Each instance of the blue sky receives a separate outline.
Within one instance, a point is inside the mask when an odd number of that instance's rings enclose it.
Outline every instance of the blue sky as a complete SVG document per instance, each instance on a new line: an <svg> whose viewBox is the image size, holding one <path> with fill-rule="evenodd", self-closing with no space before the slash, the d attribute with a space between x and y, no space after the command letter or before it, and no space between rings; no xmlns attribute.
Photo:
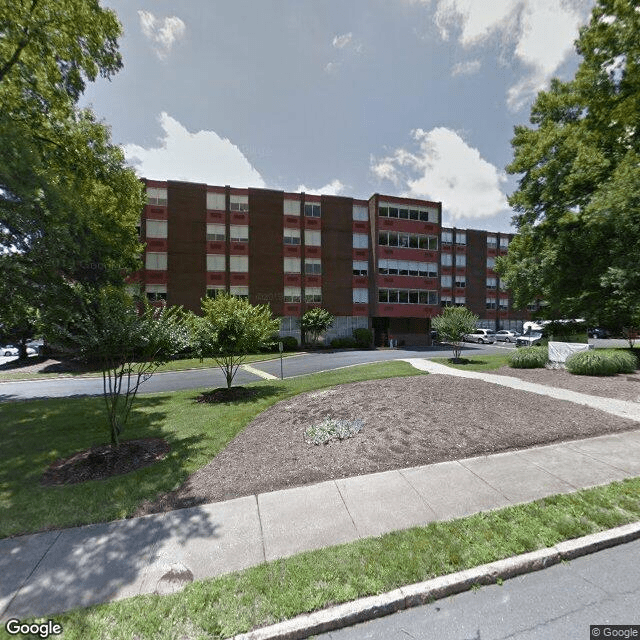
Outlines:
<svg viewBox="0 0 640 640"><path fill-rule="evenodd" d="M101 3L115 10L125 30L120 45L125 67L110 81L100 80L88 87L83 101L111 126L114 142L123 145L127 159L143 177L338 194L367 199L374 192L443 201L443 224L467 228L512 231L507 196L517 187L517 179L504 172L512 158L513 126L528 123L530 106L537 92L547 87L551 76L570 80L579 61L573 46L579 27L588 21L594 0L352 0L346 3L329 0L106 0Z"/></svg>

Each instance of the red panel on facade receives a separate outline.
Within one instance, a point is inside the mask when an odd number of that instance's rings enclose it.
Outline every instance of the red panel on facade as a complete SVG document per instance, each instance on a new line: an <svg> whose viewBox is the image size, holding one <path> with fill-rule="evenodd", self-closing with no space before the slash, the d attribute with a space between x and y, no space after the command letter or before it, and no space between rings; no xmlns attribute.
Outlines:
<svg viewBox="0 0 640 640"><path fill-rule="evenodd" d="M240 212L232 212L230 216L230 220L231 224L245 225L249 225L249 214Z"/></svg>
<svg viewBox="0 0 640 640"><path fill-rule="evenodd" d="M208 285L220 285L225 286L225 272L207 272L207 276L206 280Z"/></svg>
<svg viewBox="0 0 640 640"><path fill-rule="evenodd" d="M487 257L495 257L497 254L497 249L488 247L487 250Z"/></svg>
<svg viewBox="0 0 640 640"><path fill-rule="evenodd" d="M146 247L147 251L159 251L166 252L168 249L168 243L166 239L148 239L146 242Z"/></svg>
<svg viewBox="0 0 640 640"><path fill-rule="evenodd" d="M147 219L152 219L167 220L168 218L167 207L150 206L148 205L146 206L145 217Z"/></svg>
<svg viewBox="0 0 640 640"><path fill-rule="evenodd" d="M369 253L368 249L353 249L353 259L356 260L368 260Z"/></svg>
<svg viewBox="0 0 640 640"><path fill-rule="evenodd" d="M305 278L305 286L314 287L320 287L322 284L322 280L321 276L317 275L306 275Z"/></svg>
<svg viewBox="0 0 640 640"><path fill-rule="evenodd" d="M149 284L167 284L168 280L168 271L163 271L145 270L145 282Z"/></svg>
<svg viewBox="0 0 640 640"><path fill-rule="evenodd" d="M295 286L302 287L302 276L299 274L285 274L284 278L284 282L285 286Z"/></svg>
<svg viewBox="0 0 640 640"><path fill-rule="evenodd" d="M224 254L226 250L226 245L224 241L208 241L206 244L206 252L209 254Z"/></svg>
<svg viewBox="0 0 640 640"><path fill-rule="evenodd" d="M300 217L292 216L286 216L284 220L284 228L293 228L297 229L301 228L301 224Z"/></svg>
<svg viewBox="0 0 640 640"><path fill-rule="evenodd" d="M231 243L230 248L230 255L249 255L249 245L247 242Z"/></svg>
<svg viewBox="0 0 640 640"><path fill-rule="evenodd" d="M305 246L305 257L312 258L321 258L321 252L322 250L320 246Z"/></svg>
<svg viewBox="0 0 640 640"><path fill-rule="evenodd" d="M379 314L382 316L391 317L430 317L437 314L438 310L437 307L431 308L424 305L412 304L388 304L382 303L378 305Z"/></svg>
<svg viewBox="0 0 640 640"><path fill-rule="evenodd" d="M390 276L380 275L377 278L378 287L384 288L411 289L434 290L438 288L438 284L437 279L433 279L416 276L400 276L394 275Z"/></svg>
<svg viewBox="0 0 640 640"><path fill-rule="evenodd" d="M352 225L353 232L359 233L368 232L369 230L369 226L368 222L364 221L354 221Z"/></svg>
<svg viewBox="0 0 640 640"><path fill-rule="evenodd" d="M383 218L378 218L378 226L379 230L392 231L397 231L411 233L417 233L434 235L438 235L438 226L432 223L418 221L393 218Z"/></svg>
<svg viewBox="0 0 640 640"><path fill-rule="evenodd" d="M309 229L317 230L321 229L321 219L312 217L304 217L304 228Z"/></svg>
<svg viewBox="0 0 640 640"><path fill-rule="evenodd" d="M225 224L225 213L221 211L214 211L208 210L206 213L206 221L210 223L214 223Z"/></svg>
<svg viewBox="0 0 640 640"><path fill-rule="evenodd" d="M230 285L249 285L249 277L248 273L230 273Z"/></svg>
<svg viewBox="0 0 640 640"><path fill-rule="evenodd" d="M352 281L352 288L367 288L369 284L369 280L367 276L353 276Z"/></svg>
<svg viewBox="0 0 640 640"><path fill-rule="evenodd" d="M301 316L301 305L298 303L284 303L284 316Z"/></svg>
<svg viewBox="0 0 640 640"><path fill-rule="evenodd" d="M284 245L283 250L283 257L301 257L301 247L298 245Z"/></svg>
<svg viewBox="0 0 640 640"><path fill-rule="evenodd" d="M368 316L369 312L369 304L353 304L352 315L355 316Z"/></svg>
<svg viewBox="0 0 640 640"><path fill-rule="evenodd" d="M426 251L424 249L400 247L393 247L379 246L379 256L382 258L388 258L412 261L429 262L438 262L438 252Z"/></svg>

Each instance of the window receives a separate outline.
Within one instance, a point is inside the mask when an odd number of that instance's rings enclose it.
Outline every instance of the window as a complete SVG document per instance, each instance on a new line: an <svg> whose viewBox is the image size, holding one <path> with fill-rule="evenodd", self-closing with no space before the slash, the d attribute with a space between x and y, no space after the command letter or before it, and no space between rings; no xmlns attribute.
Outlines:
<svg viewBox="0 0 640 640"><path fill-rule="evenodd" d="M230 256L230 272L248 272L248 256Z"/></svg>
<svg viewBox="0 0 640 640"><path fill-rule="evenodd" d="M146 255L146 259L145 263L146 269L153 270L167 270L167 253L160 253L148 252Z"/></svg>
<svg viewBox="0 0 640 640"><path fill-rule="evenodd" d="M368 275L368 263L365 261L353 261L353 276L364 276Z"/></svg>
<svg viewBox="0 0 640 640"><path fill-rule="evenodd" d="M442 253L441 256L441 264L444 266L452 266L452 254L448 253Z"/></svg>
<svg viewBox="0 0 640 640"><path fill-rule="evenodd" d="M149 218L146 222L146 238L167 238L167 228L168 224L166 220L149 220Z"/></svg>
<svg viewBox="0 0 640 640"><path fill-rule="evenodd" d="M499 306L500 310L507 310L508 308L508 299L506 298L500 298L499 302Z"/></svg>
<svg viewBox="0 0 640 640"><path fill-rule="evenodd" d="M284 273L301 273L301 258L284 258Z"/></svg>
<svg viewBox="0 0 640 640"><path fill-rule="evenodd" d="M248 195L230 195L230 211L237 211L246 212L249 210L248 201Z"/></svg>
<svg viewBox="0 0 640 640"><path fill-rule="evenodd" d="M305 259L305 274L312 275L321 275L321 259Z"/></svg>
<svg viewBox="0 0 640 640"><path fill-rule="evenodd" d="M368 304L368 289L364 288L353 288L353 303L358 304Z"/></svg>
<svg viewBox="0 0 640 640"><path fill-rule="evenodd" d="M318 303L322 302L322 291L320 287L305 287L305 302L310 303Z"/></svg>
<svg viewBox="0 0 640 640"><path fill-rule="evenodd" d="M225 293L225 286L217 286L207 285L207 289L206 293L207 297L215 299L219 295Z"/></svg>
<svg viewBox="0 0 640 640"><path fill-rule="evenodd" d="M284 244L293 245L299 245L301 236L300 234L300 230L298 229L284 228Z"/></svg>
<svg viewBox="0 0 640 640"><path fill-rule="evenodd" d="M249 227L246 225L230 225L230 240L233 242L248 242L249 236Z"/></svg>
<svg viewBox="0 0 640 640"><path fill-rule="evenodd" d="M234 296L239 298L248 299L249 295L249 290L248 286L230 286L230 295Z"/></svg>
<svg viewBox="0 0 640 640"><path fill-rule="evenodd" d="M496 236L487 236L487 247L493 249L497 248L497 240Z"/></svg>
<svg viewBox="0 0 640 640"><path fill-rule="evenodd" d="M496 309L496 298L491 297L487 297L486 300L486 309Z"/></svg>
<svg viewBox="0 0 640 640"><path fill-rule="evenodd" d="M167 289L166 285L159 285L149 284L145 286L145 292L148 300L152 302L155 301L166 300L167 294Z"/></svg>
<svg viewBox="0 0 640 640"><path fill-rule="evenodd" d="M420 235L419 238L419 248L434 251L438 249L438 238L435 236L424 236Z"/></svg>
<svg viewBox="0 0 640 640"><path fill-rule="evenodd" d="M162 206L167 206L167 188L155 188L149 187L146 189L147 199L147 204L151 205Z"/></svg>
<svg viewBox="0 0 640 640"><path fill-rule="evenodd" d="M489 277L490 278L486 278L486 288L489 289L496 289L497 287L497 278Z"/></svg>
<svg viewBox="0 0 640 640"><path fill-rule="evenodd" d="M284 316L280 318L280 334L287 332L294 332L299 330L298 319L294 316Z"/></svg>
<svg viewBox="0 0 640 640"><path fill-rule="evenodd" d="M286 215L291 215L300 216L300 200L285 199L284 202L283 213Z"/></svg>
<svg viewBox="0 0 640 640"><path fill-rule="evenodd" d="M451 288L452 286L452 276L450 275L442 275L441 278L441 287L444 288Z"/></svg>
<svg viewBox="0 0 640 640"><path fill-rule="evenodd" d="M365 205L353 205L353 221L368 221L368 207Z"/></svg>
<svg viewBox="0 0 640 640"><path fill-rule="evenodd" d="M419 275L424 277L435 278L438 276L438 267L436 263L418 263Z"/></svg>
<svg viewBox="0 0 640 640"><path fill-rule="evenodd" d="M491 257L488 257L487 260L487 268L489 269L493 269L495 266L495 258Z"/></svg>
<svg viewBox="0 0 640 640"><path fill-rule="evenodd" d="M284 302L290 302L288 303L297 302L301 301L301 287L284 287Z"/></svg>
<svg viewBox="0 0 640 640"><path fill-rule="evenodd" d="M388 217L389 215L389 210L388 205L380 203L379 210L379 216L382 217Z"/></svg>
<svg viewBox="0 0 640 640"><path fill-rule="evenodd" d="M311 230L305 229L305 246L321 246L321 232L318 230Z"/></svg>
<svg viewBox="0 0 640 640"><path fill-rule="evenodd" d="M455 296L455 306L464 306L466 303L466 297L464 296Z"/></svg>
<svg viewBox="0 0 640 640"><path fill-rule="evenodd" d="M507 249L509 245L509 238L504 236L501 236L499 240L500 248L503 249Z"/></svg>
<svg viewBox="0 0 640 640"><path fill-rule="evenodd" d="M466 245L466 232L456 232L456 244L462 245Z"/></svg>
<svg viewBox="0 0 640 640"><path fill-rule="evenodd" d="M358 248L367 249L369 245L368 240L368 235L364 234L354 233L353 236L353 247Z"/></svg>
<svg viewBox="0 0 640 640"><path fill-rule="evenodd" d="M206 208L209 210L217 210L224 211L226 208L226 198L225 193L207 192L206 197Z"/></svg>
<svg viewBox="0 0 640 640"><path fill-rule="evenodd" d="M430 207L427 210L428 216L428 220L429 222L437 224L438 222L438 210L434 208Z"/></svg>
<svg viewBox="0 0 640 640"><path fill-rule="evenodd" d="M382 231L378 233L378 244L383 246L387 246L388 244L388 232L384 231ZM355 239L354 237L354 241L355 243Z"/></svg>
<svg viewBox="0 0 640 640"><path fill-rule="evenodd" d="M442 295L441 298L441 306L444 307L451 306L453 305L452 298L450 295Z"/></svg>
<svg viewBox="0 0 640 640"><path fill-rule="evenodd" d="M409 261L400 260L402 261L398 261L398 274L401 275L409 275Z"/></svg>
<svg viewBox="0 0 640 640"><path fill-rule="evenodd" d="M305 203L304 208L304 212L305 216L310 217L314 217L319 218L321 215L321 209L320 204L316 203Z"/></svg>
<svg viewBox="0 0 640 640"><path fill-rule="evenodd" d="M219 224L207 223L206 228L206 233L207 241L225 241L225 233L226 233L224 224Z"/></svg>
<svg viewBox="0 0 640 640"><path fill-rule="evenodd" d="M466 276L456 275L455 282L455 286L458 288L462 288L466 287Z"/></svg>
<svg viewBox="0 0 640 640"><path fill-rule="evenodd" d="M379 302L383 302L403 304L421 304L434 305L438 304L438 296L436 291L411 290L405 289L379 289Z"/></svg>
<svg viewBox="0 0 640 640"><path fill-rule="evenodd" d="M224 255L219 255L207 254L207 271L212 272L220 272L225 271L226 267L226 259Z"/></svg>
<svg viewBox="0 0 640 640"><path fill-rule="evenodd" d="M442 231L441 234L441 242L444 244L451 244L453 241L453 232L449 231Z"/></svg>
<svg viewBox="0 0 640 640"><path fill-rule="evenodd" d="M465 267L466 265L466 255L464 254L456 254L455 259L456 268L457 267Z"/></svg>

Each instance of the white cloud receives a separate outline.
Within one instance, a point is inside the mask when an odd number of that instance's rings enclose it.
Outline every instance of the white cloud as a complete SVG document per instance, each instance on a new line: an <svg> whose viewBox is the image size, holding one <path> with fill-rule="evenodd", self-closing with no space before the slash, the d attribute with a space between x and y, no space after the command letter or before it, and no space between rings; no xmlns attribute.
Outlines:
<svg viewBox="0 0 640 640"><path fill-rule="evenodd" d="M179 18L175 16L170 16L163 19L156 18L151 12L139 10L138 13L143 34L156 45L154 48L157 56L161 59L166 59L170 52L175 42L183 36L186 30L185 23Z"/></svg>
<svg viewBox="0 0 640 640"><path fill-rule="evenodd" d="M311 188L304 185L299 185L296 190L298 192L303 192L314 195L340 195L346 189L346 185L337 179L335 179L324 186L317 189Z"/></svg>
<svg viewBox="0 0 640 640"><path fill-rule="evenodd" d="M411 133L418 147L414 152L399 148L390 155L378 160L372 158L371 169L377 178L391 181L401 192L401 196L442 201L445 214L454 221L461 219L484 219L509 210L508 204L502 186L507 180L506 175L489 162L482 158L478 150L471 147L455 132L442 126L428 131L417 129Z"/></svg>
<svg viewBox="0 0 640 640"><path fill-rule="evenodd" d="M141 177L159 180L180 180L218 185L228 184L239 187L264 187L265 183L259 172L251 165L240 149L225 138L221 138L213 131L203 130L192 134L179 122L163 111L159 119L163 132L159 147L146 148L132 144L124 145L125 156L128 162L134 166Z"/></svg>
<svg viewBox="0 0 640 640"><path fill-rule="evenodd" d="M452 76L465 75L470 75L478 72L481 67L481 63L478 59L470 61L457 63L452 69Z"/></svg>
<svg viewBox="0 0 640 640"><path fill-rule="evenodd" d="M333 74L337 72L341 65L341 63L339 62L330 62L325 65L324 69L327 74Z"/></svg>
<svg viewBox="0 0 640 640"><path fill-rule="evenodd" d="M336 35L333 39L333 43L332 43L335 48L342 49L350 43L352 39L352 33L351 32L341 35Z"/></svg>
<svg viewBox="0 0 640 640"><path fill-rule="evenodd" d="M530 69L528 75L508 90L507 103L511 109L520 109L527 100L546 87L550 79L575 48L573 43L578 34L578 27L588 19L594 0L437 0L434 18L443 39L448 39L452 33L458 33L459 42L465 47L477 46L492 38L498 38L502 46L508 49L511 56ZM431 0L419 0L424 4L431 5Z"/></svg>

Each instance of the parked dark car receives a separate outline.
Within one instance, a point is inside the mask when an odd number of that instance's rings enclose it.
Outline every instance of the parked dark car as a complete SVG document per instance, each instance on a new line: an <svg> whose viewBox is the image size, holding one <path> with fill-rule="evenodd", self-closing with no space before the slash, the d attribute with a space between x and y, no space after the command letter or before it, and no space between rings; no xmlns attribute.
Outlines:
<svg viewBox="0 0 640 640"><path fill-rule="evenodd" d="M602 328L588 328L587 331L588 337L591 338L603 339L608 338L610 334L606 329Z"/></svg>

